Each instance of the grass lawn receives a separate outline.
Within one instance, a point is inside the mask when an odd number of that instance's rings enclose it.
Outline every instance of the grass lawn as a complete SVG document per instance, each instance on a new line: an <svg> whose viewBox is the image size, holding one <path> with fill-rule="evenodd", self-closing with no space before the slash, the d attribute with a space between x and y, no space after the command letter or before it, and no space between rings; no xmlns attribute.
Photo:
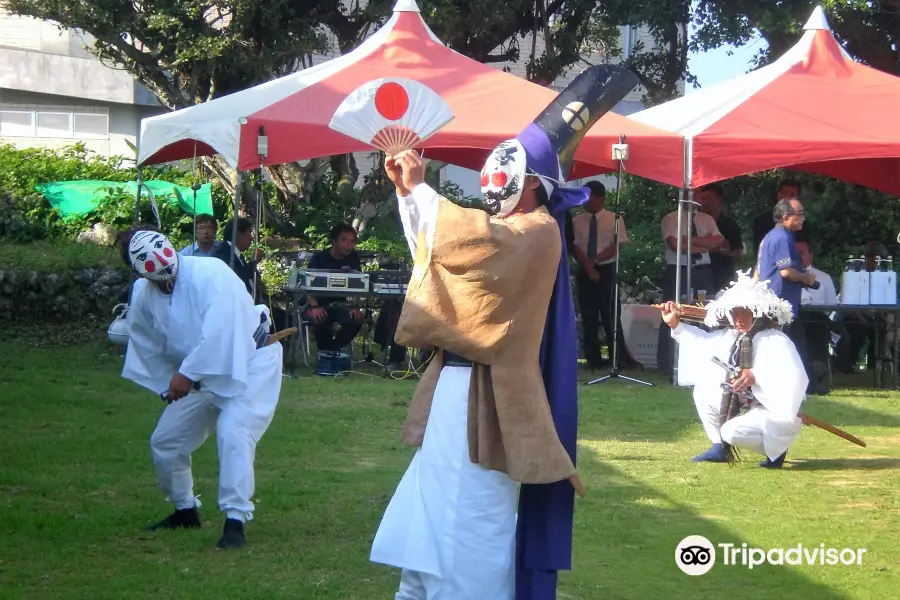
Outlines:
<svg viewBox="0 0 900 600"><path fill-rule="evenodd" d="M39 347L31 337L0 341L0 597L5 599L254 598L390 600L394 595L399 573L368 562L369 546L385 507L412 454L397 441L414 382L355 376L335 380L304 374L285 382L276 418L257 451L257 519L248 526L248 547L242 551L224 553L214 549L223 519L216 509L217 466L214 437L194 456L195 491L201 495L202 530L148 533L142 527L171 512L156 486L147 443L162 407L160 401L120 378L121 352L104 344L102 334L76 345ZM900 598L900 393L865 389L871 378L861 375L828 397L811 397L803 409L868 441L864 449L817 429L805 429L782 471L759 469L754 455L736 467L690 463L688 459L708 446L686 390L677 390L646 373L658 385L648 389L621 380L581 388L579 464L588 495L576 503L574 570L560 575L559 598L620 599ZM808 547L867 548L861 566L825 565L738 567L716 565L705 577L688 577L674 565L675 545L690 534L702 535L714 542L770 548Z"/></svg>

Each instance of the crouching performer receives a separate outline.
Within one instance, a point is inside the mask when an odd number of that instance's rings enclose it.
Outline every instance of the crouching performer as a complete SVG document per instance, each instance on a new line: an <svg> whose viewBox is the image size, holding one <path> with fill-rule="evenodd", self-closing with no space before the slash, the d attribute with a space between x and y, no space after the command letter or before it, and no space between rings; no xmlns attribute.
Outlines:
<svg viewBox="0 0 900 600"><path fill-rule="evenodd" d="M418 448L385 513L372 545L371 561L402 568L396 600L551 600L556 598L557 570L570 568L575 486L581 488L575 469L577 426L577 340L564 236L565 212L589 199L588 189L565 189L561 184L578 144L594 121L610 110L637 82L633 75L617 67L596 66L581 73L536 120L514 139L501 143L488 158L481 174L486 210L461 207L442 197L424 182L424 167L417 153L408 151L386 159L387 173L397 188L400 213L415 264L395 338L402 346L437 349L413 396L403 432L404 443Z"/></svg>
<svg viewBox="0 0 900 600"><path fill-rule="evenodd" d="M798 412L804 399L808 380L799 355L792 341L779 329L791 321L792 311L789 303L777 297L765 284L739 272L738 280L706 306L705 324L711 327L725 327L708 332L680 321L678 306L670 300L662 308L662 315L682 353L690 357L694 385L693 396L698 414L712 445L710 449L691 460L698 462L732 462L735 457L734 447L750 450L767 457L759 466L781 469L788 449L798 437L803 424Z"/></svg>
<svg viewBox="0 0 900 600"><path fill-rule="evenodd" d="M256 447L271 422L278 402L282 379L282 345L277 343L268 345L271 325L267 307L255 306L243 283L223 261L179 256L166 237L155 231L140 230L127 233L122 242L122 257L141 278L135 282L128 316L129 340L122 376L153 392L167 403L149 443L160 486L174 505L174 513L150 529L200 527L191 471L191 455L215 429L217 435L219 467L218 505L226 518L218 548L241 547L245 544L244 523L253 517L254 465Z"/></svg>

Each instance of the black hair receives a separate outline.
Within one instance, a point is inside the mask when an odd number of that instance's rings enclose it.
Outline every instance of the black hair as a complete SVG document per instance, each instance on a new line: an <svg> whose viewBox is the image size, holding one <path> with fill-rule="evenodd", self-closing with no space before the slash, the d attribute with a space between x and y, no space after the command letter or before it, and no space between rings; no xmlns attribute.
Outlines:
<svg viewBox="0 0 900 600"><path fill-rule="evenodd" d="M722 187L718 184L710 184L701 188L701 192L709 191L714 193L720 200L724 201L725 197L724 191Z"/></svg>
<svg viewBox="0 0 900 600"><path fill-rule="evenodd" d="M329 233L329 239L332 244L336 244L341 235L346 232L352 233L355 239L359 239L356 231L353 227L346 223L339 223L332 227Z"/></svg>
<svg viewBox="0 0 900 600"><path fill-rule="evenodd" d="M589 181L585 186L590 190L592 194L599 196L605 197L606 193L606 188L601 182L597 181Z"/></svg>
<svg viewBox="0 0 900 600"><path fill-rule="evenodd" d="M234 238L234 220L233 218L227 221L223 227L223 240L231 242L233 246L237 244ZM252 223L249 219L242 217L237 217L237 234L246 233L252 229Z"/></svg>
<svg viewBox="0 0 900 600"><path fill-rule="evenodd" d="M147 231L160 232L156 226L147 224L136 224L126 230L118 234L114 245L118 246L121 258L130 271L133 269L132 263L130 257L129 248L130 242L133 236L140 231Z"/></svg>
<svg viewBox="0 0 900 600"><path fill-rule="evenodd" d="M549 198L545 187L541 179L539 186L535 190L536 197L540 206L547 206L549 203Z"/></svg>
<svg viewBox="0 0 900 600"><path fill-rule="evenodd" d="M212 223L214 227L218 227L218 222L214 215L208 214L198 214L196 217L196 224L199 225L205 223Z"/></svg>
<svg viewBox="0 0 900 600"><path fill-rule="evenodd" d="M787 178L780 181L777 188L778 191L785 187L795 187L797 191L798 197L802 191L802 187L800 183L795 179Z"/></svg>
<svg viewBox="0 0 900 600"><path fill-rule="evenodd" d="M863 252L864 256L874 256L879 255L884 258L886 257L888 252L887 249L883 243L879 241L873 241L868 243L865 247Z"/></svg>

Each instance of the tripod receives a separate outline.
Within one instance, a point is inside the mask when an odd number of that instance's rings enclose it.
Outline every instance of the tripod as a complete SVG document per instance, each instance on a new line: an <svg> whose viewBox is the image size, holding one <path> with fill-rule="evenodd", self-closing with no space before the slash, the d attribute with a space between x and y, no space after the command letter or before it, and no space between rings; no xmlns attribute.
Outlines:
<svg viewBox="0 0 900 600"><path fill-rule="evenodd" d="M614 214L615 220L613 246L616 250L615 254L614 273L612 331L611 367L608 375L590 381L585 385L590 385L603 382L614 378L623 379L646 386L652 386L652 383L633 378L620 374L618 349L619 299L620 295L619 252L619 222L622 215L621 208L621 195L624 190L623 176L624 170L624 161L627 154L627 147L624 135L620 135L619 145L613 149L614 157L618 159L616 203Z"/></svg>

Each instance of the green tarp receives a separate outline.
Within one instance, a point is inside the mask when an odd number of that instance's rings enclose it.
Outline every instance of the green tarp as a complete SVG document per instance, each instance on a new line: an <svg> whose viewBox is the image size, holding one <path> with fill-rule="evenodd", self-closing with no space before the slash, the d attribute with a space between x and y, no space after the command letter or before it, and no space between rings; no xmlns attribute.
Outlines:
<svg viewBox="0 0 900 600"><path fill-rule="evenodd" d="M36 186L37 191L44 195L51 205L59 210L65 220L85 215L96 209L102 199L109 195L109 188L115 188L135 198L137 191L137 181L124 182L91 180L55 182ZM158 204L178 205L180 209L189 214L194 215L194 193L191 188L177 185L161 180L151 180L143 183L152 192ZM211 191L211 184L206 183L197 191L196 204L196 214L213 214ZM141 202L148 202L148 197L146 189L142 189Z"/></svg>

